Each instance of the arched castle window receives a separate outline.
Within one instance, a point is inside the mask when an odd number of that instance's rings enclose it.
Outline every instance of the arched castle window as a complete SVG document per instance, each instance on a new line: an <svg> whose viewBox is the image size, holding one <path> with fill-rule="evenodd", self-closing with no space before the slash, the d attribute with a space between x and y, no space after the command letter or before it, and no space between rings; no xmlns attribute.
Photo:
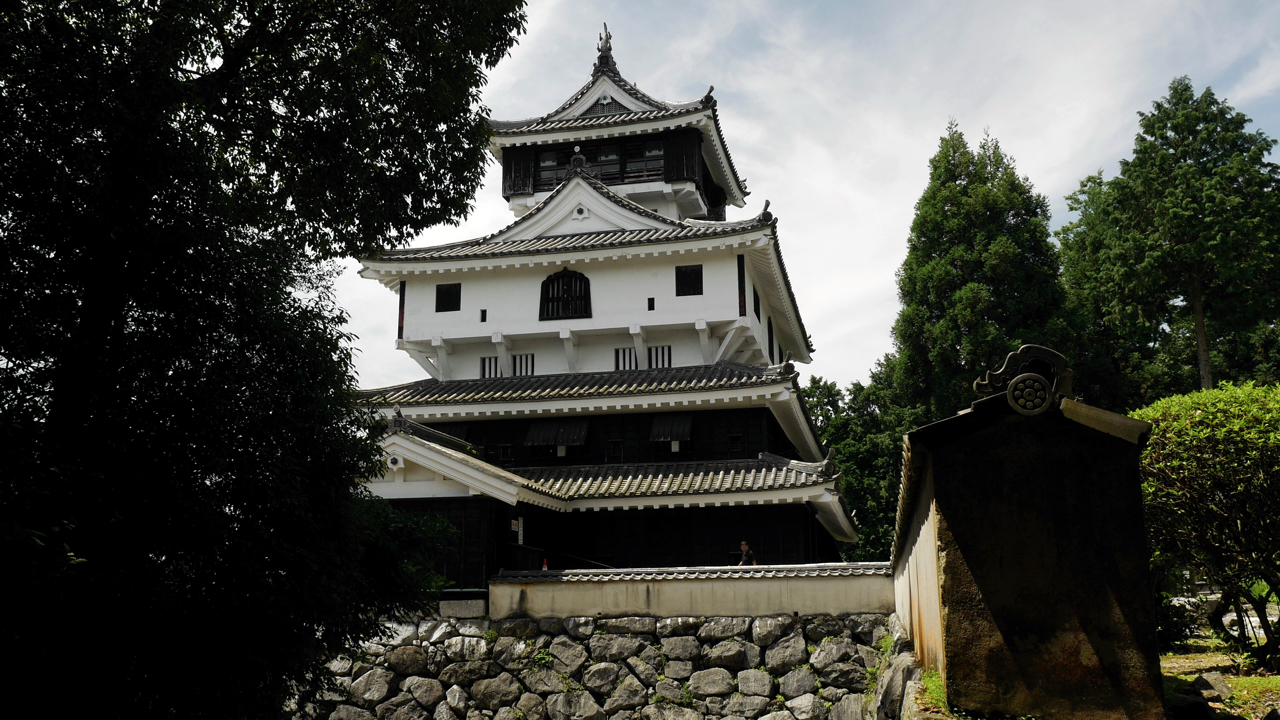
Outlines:
<svg viewBox="0 0 1280 720"><path fill-rule="evenodd" d="M580 318L591 318L590 287L589 279L583 274L566 268L547 277L542 283L539 310L539 320L546 320Z"/></svg>

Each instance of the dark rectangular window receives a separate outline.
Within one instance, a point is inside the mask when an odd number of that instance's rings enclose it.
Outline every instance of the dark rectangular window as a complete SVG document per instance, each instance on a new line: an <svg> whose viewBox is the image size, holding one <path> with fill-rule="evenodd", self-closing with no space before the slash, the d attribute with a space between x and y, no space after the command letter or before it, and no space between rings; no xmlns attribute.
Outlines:
<svg viewBox="0 0 1280 720"><path fill-rule="evenodd" d="M745 317L747 313L746 306L746 285L745 256L740 253L737 257L738 298L739 314L740 317Z"/></svg>
<svg viewBox="0 0 1280 720"><path fill-rule="evenodd" d="M730 434L728 438L730 458L735 460L745 454L745 445L744 436L740 434Z"/></svg>
<svg viewBox="0 0 1280 720"><path fill-rule="evenodd" d="M757 291L753 288L752 292L753 296L754 313L758 321L761 320L761 314L760 299Z"/></svg>
<svg viewBox="0 0 1280 720"><path fill-rule="evenodd" d="M485 379L499 377L499 358L496 356L480 357L481 366L480 369L480 378Z"/></svg>
<svg viewBox="0 0 1280 720"><path fill-rule="evenodd" d="M399 299L398 330L397 339L403 339L405 304L406 281L400 281L399 286Z"/></svg>
<svg viewBox="0 0 1280 720"><path fill-rule="evenodd" d="M480 309L480 322L487 322L487 309Z"/></svg>
<svg viewBox="0 0 1280 720"><path fill-rule="evenodd" d="M675 267L676 287L676 296L703 295L703 265L689 265L687 266L679 266Z"/></svg>
<svg viewBox="0 0 1280 720"><path fill-rule="evenodd" d="M461 287L460 283L436 284L436 301L435 312L451 312L460 310Z"/></svg>
<svg viewBox="0 0 1280 720"><path fill-rule="evenodd" d="M775 360L774 353L774 332L771 317L767 321L767 335L769 351L769 359L772 364Z"/></svg>
<svg viewBox="0 0 1280 720"><path fill-rule="evenodd" d="M624 454L625 442L621 439L610 439L608 443L607 455L606 462L611 463L620 463L624 461Z"/></svg>
<svg viewBox="0 0 1280 720"><path fill-rule="evenodd" d="M650 297L647 301L647 305L648 311L655 311L655 298Z"/></svg>

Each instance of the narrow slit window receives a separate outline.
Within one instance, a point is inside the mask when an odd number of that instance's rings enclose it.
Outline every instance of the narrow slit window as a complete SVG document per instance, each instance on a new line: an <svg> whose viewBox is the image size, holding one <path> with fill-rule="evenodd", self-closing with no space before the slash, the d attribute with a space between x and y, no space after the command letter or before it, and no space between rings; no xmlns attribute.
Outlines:
<svg viewBox="0 0 1280 720"><path fill-rule="evenodd" d="M648 360L649 368L668 368L672 367L672 346L667 345L663 346L654 346L647 348Z"/></svg>
<svg viewBox="0 0 1280 720"><path fill-rule="evenodd" d="M435 309L436 313L460 311L461 283L436 284L436 304Z"/></svg>
<svg viewBox="0 0 1280 720"><path fill-rule="evenodd" d="M771 317L767 319L767 335L769 351L769 359L772 364L775 361L774 350L775 345L774 340L774 331Z"/></svg>
<svg viewBox="0 0 1280 720"><path fill-rule="evenodd" d="M487 309L480 309L480 322L487 322Z"/></svg>
<svg viewBox="0 0 1280 720"><path fill-rule="evenodd" d="M682 296L703 295L703 266L699 265L677 266L675 270L676 282L676 296Z"/></svg>
<svg viewBox="0 0 1280 720"><path fill-rule="evenodd" d="M761 313L760 298L758 293L754 287L752 291L753 295L753 299L754 311L757 321L761 320Z"/></svg>
<svg viewBox="0 0 1280 720"><path fill-rule="evenodd" d="M535 374L534 369L534 354L528 353L526 354L517 354L512 356L513 371L512 376L531 376Z"/></svg>
<svg viewBox="0 0 1280 720"><path fill-rule="evenodd" d="M625 347L623 348L615 348L614 354L615 356L615 370L634 370L638 368L637 356L634 347Z"/></svg>

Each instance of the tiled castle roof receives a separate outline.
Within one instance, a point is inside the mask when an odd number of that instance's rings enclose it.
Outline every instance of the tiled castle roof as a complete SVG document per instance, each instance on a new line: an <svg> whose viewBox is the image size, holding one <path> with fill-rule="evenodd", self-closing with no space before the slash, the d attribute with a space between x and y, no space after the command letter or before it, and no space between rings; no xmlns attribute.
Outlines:
<svg viewBox="0 0 1280 720"><path fill-rule="evenodd" d="M493 584L514 583L613 582L624 581L691 580L719 578L747 579L774 578L841 577L890 574L890 564L885 562L863 562L859 563L827 563L817 564L738 567L729 566L613 569L605 570L503 571L489 581Z"/></svg>
<svg viewBox="0 0 1280 720"><path fill-rule="evenodd" d="M540 401L602 397L617 397L763 387L792 381L796 374L782 375L773 369L723 361L714 364L643 370L577 373L444 381L428 379L400 385L363 391L362 397L372 405L386 407L398 404L408 406Z"/></svg>
<svg viewBox="0 0 1280 720"><path fill-rule="evenodd" d="M794 488L807 488L832 482L825 462L805 463L762 452L758 459L746 460L524 468L516 468L509 471L527 480L529 489L563 500L597 499L631 497L662 497L724 493L761 492Z"/></svg>

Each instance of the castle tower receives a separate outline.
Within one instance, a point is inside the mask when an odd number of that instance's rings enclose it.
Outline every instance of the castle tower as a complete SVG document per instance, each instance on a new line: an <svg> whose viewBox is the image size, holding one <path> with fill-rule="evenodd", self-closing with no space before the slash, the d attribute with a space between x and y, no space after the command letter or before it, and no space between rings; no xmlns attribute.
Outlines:
<svg viewBox="0 0 1280 720"><path fill-rule="evenodd" d="M362 275L399 294L398 343L430 376L417 382L367 391L368 399L393 420L392 432L383 440L389 471L370 488L406 510L443 513L462 530L464 551L448 573L464 589L479 590L498 568L636 567L727 564L744 536L765 563L803 563L838 559L834 540L853 541L855 532L801 400L793 362L809 362L812 350L782 259L777 220L767 208L748 220L725 222L725 205L744 206L747 191L730 158L711 91L695 102L660 102L619 75L606 27L589 82L549 115L518 121L495 121L490 151L503 165L503 193L517 219L489 236L459 243L395 250L362 261Z"/></svg>

